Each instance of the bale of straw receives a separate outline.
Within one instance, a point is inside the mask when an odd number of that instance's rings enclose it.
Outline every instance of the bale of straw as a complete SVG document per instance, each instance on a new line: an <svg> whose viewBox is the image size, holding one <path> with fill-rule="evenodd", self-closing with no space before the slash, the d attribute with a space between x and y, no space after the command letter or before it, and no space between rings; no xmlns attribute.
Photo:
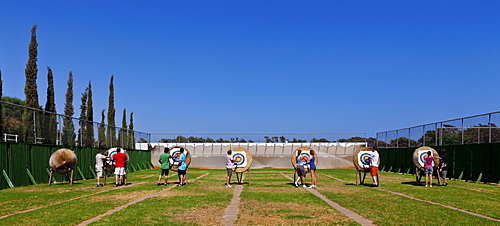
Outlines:
<svg viewBox="0 0 500 226"><path fill-rule="evenodd" d="M292 153L291 160L292 166L293 166L295 170L297 165L297 159L296 161L298 151L300 150L303 151L309 151L309 152L314 154L315 156L315 165L319 164L318 163L318 159L319 159L316 151L309 147L299 147Z"/></svg>
<svg viewBox="0 0 500 226"><path fill-rule="evenodd" d="M252 163L252 157L250 152L246 148L240 147L236 147L231 149L234 151L244 151L246 153L246 157L247 165L244 167L238 167L233 171L239 173L243 172L247 170L251 167Z"/></svg>
<svg viewBox="0 0 500 226"><path fill-rule="evenodd" d="M439 154L436 150L432 148L427 146L422 146L424 147L417 148L414 152L412 158L414 165L420 170L424 170L424 164L420 164L419 161L418 162L420 156L418 154L419 151L424 150L428 150L432 152L432 156L436 159L434 159L434 164L433 168L436 169L438 168L440 163Z"/></svg>
<svg viewBox="0 0 500 226"><path fill-rule="evenodd" d="M52 170L60 174L63 174L68 172L75 168L77 164L77 157L73 150L67 149L60 149L52 153L52 154L49 159L49 166L50 166Z"/></svg>

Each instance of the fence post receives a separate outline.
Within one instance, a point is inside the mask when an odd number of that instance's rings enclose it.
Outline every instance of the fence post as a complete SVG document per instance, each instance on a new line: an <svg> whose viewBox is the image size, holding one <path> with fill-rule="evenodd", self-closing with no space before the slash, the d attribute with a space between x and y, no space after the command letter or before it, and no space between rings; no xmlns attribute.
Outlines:
<svg viewBox="0 0 500 226"><path fill-rule="evenodd" d="M76 166L76 168L78 172L84 181L85 180L87 179L85 178L83 173L80 169L79 166Z"/></svg>
<svg viewBox="0 0 500 226"><path fill-rule="evenodd" d="M14 188L14 186L7 174L5 170L3 170L3 175L8 184L10 188Z"/></svg>
<svg viewBox="0 0 500 226"><path fill-rule="evenodd" d="M95 172L94 174L94 170L91 165L89 165L90 171L94 177L95 179L97 176Z"/></svg>
<svg viewBox="0 0 500 226"><path fill-rule="evenodd" d="M28 168L26 168L27 173L30 179L33 184L33 185L37 185L37 184L34 178L30 172Z"/></svg>

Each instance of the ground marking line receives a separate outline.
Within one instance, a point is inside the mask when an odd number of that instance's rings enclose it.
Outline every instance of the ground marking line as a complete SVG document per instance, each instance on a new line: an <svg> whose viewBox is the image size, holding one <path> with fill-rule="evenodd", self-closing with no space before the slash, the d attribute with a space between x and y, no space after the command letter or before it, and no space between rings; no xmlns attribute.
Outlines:
<svg viewBox="0 0 500 226"><path fill-rule="evenodd" d="M374 225L370 220L366 219L354 212L332 201L317 191L313 189L305 189L310 192L324 201L328 204L348 217L353 220L362 225ZM283 173L279 173L283 176L293 181L293 178L292 178L287 175Z"/></svg>
<svg viewBox="0 0 500 226"><path fill-rule="evenodd" d="M164 192L172 189L178 186L174 184L168 187L167 188L155 193L136 200L130 202L121 206L117 207L97 216L81 222L81 223L76 225L87 225L94 222L99 220L108 215L110 215L123 209L129 206L140 202L145 200L146 199L154 197ZM210 173L206 173L192 180L187 181L192 182L197 180L209 174Z"/></svg>
<svg viewBox="0 0 500 226"><path fill-rule="evenodd" d="M49 205L36 207L31 209L24 210L22 211L0 216L0 220L1 219L14 215L22 213L30 212L36 210L47 207L75 200L98 194L109 191L117 189L124 188L120 186L120 187L113 188L108 190L105 190L77 197L66 200L55 202ZM139 183L133 184L127 187L146 183L148 182L141 182ZM81 190L80 188L79 190Z"/></svg>
<svg viewBox="0 0 500 226"><path fill-rule="evenodd" d="M383 191L397 195L407 198L419 201L425 202L436 205L455 210L462 212L479 217L484 218L495 221L500 222L500 220L495 218L490 217L476 213L454 207L431 201L417 198L401 193L388 190L377 187L375 187L373 188L382 191ZM322 174L333 179L338 180L342 182L350 183L350 182L336 178L332 176L326 174Z"/></svg>
<svg viewBox="0 0 500 226"><path fill-rule="evenodd" d="M239 210L238 205L239 207L240 196L243 189L243 185L236 185L233 196L230 203L227 207L225 211L225 214L222 221L223 225L230 226L232 226L236 220Z"/></svg>

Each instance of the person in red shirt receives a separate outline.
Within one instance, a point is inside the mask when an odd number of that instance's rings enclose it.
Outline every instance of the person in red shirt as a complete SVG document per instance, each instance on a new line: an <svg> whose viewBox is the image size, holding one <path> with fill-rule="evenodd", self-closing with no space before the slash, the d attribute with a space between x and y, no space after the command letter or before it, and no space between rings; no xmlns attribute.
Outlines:
<svg viewBox="0 0 500 226"><path fill-rule="evenodd" d="M127 162L128 158L123 149L119 148L117 148L117 152L119 152L115 154L111 157L115 160L115 186L114 184L115 187L120 185L119 181L122 182L124 178L126 173L125 168L126 160Z"/></svg>

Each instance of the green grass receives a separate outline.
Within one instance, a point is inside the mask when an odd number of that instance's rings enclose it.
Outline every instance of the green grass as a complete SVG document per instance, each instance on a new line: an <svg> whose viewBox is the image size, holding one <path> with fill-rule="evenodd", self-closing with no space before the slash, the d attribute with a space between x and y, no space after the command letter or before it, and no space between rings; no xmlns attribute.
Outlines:
<svg viewBox="0 0 500 226"><path fill-rule="evenodd" d="M220 224L226 208L230 202L235 188L225 188L226 170L189 169L189 180L204 176L187 185L166 190L167 186L157 186L158 170L144 170L129 174L130 185L115 189L109 184L114 178L108 178L108 185L101 188L95 187L95 180L76 181L74 185L63 184L30 186L0 190L0 217L13 213L19 213L0 220L0 225L74 225L141 198L160 192L156 197L146 199L96 221L93 225L166 225L207 225ZM240 197L239 212L236 225L357 225L357 223L303 188L295 188L290 180L281 173L293 178L293 171L289 169L253 169L250 175L245 174L244 187ZM329 199L379 225L499 225L500 223L429 203L411 199L362 185L355 186L355 170L318 170L318 191ZM500 215L500 186L494 185L455 181L449 181L450 186L427 188L415 186L415 176L381 172L381 189L397 192L416 198L430 201L499 219ZM24 213L18 212L37 207L44 207L37 210ZM171 183L177 182L177 175L168 178ZM344 182L328 177L327 174L349 182ZM368 174L366 184L372 184ZM233 174L233 184L237 180Z"/></svg>

